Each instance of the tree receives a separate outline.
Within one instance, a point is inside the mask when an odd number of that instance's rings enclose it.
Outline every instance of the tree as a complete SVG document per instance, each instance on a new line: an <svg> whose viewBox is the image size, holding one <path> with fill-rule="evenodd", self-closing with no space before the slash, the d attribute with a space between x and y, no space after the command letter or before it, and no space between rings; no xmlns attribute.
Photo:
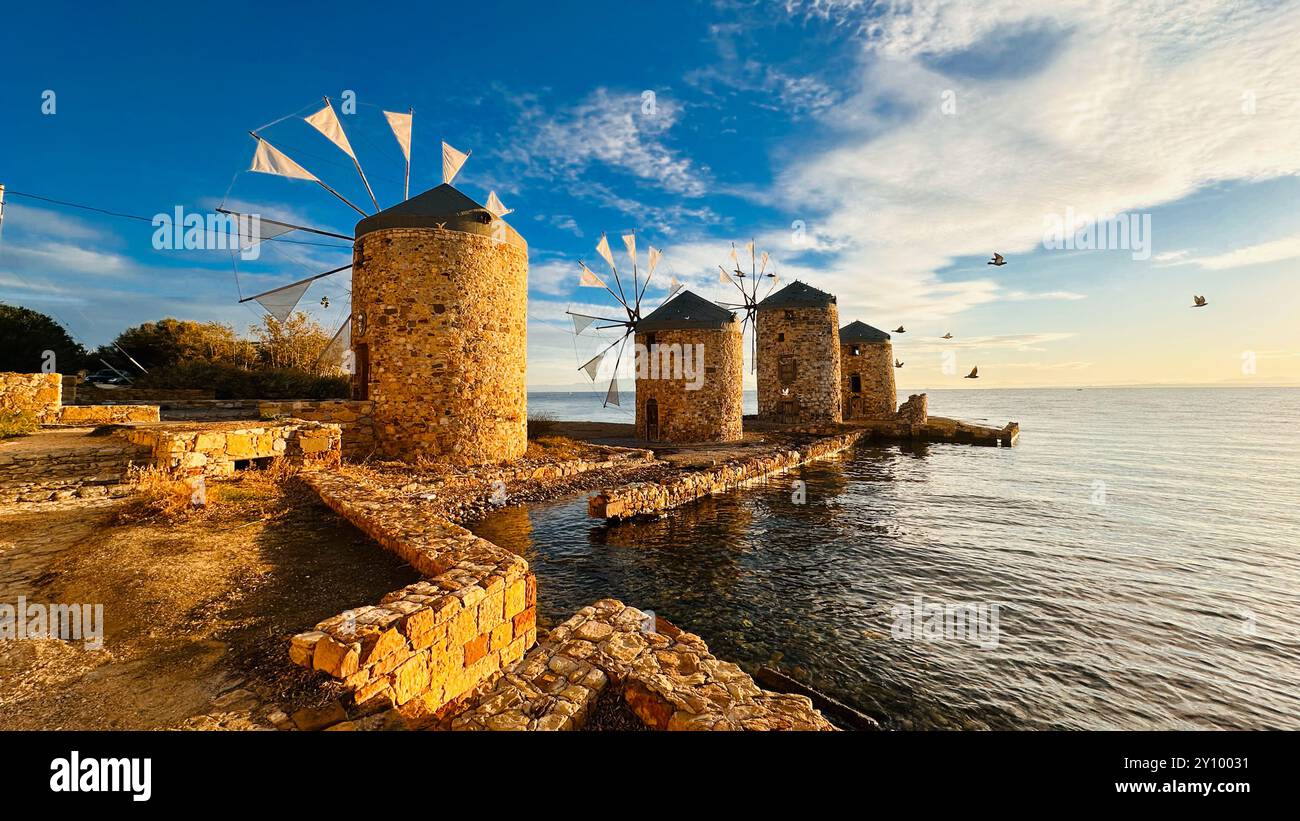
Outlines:
<svg viewBox="0 0 1300 821"><path fill-rule="evenodd" d="M123 356L117 352L119 348L147 369L168 367L185 363L202 362L233 365L245 369L254 363L256 353L250 341L238 337L231 326L218 323L206 323L166 318L155 322L144 323L126 330L115 339L116 347L106 346L100 350L104 356L122 367L129 367Z"/></svg>
<svg viewBox="0 0 1300 821"><path fill-rule="evenodd" d="M12 372L35 373L50 367L62 373L73 373L89 365L87 352L64 328L49 316L27 308L0 303L0 371ZM53 361L46 352L53 352Z"/></svg>
<svg viewBox="0 0 1300 821"><path fill-rule="evenodd" d="M266 366L275 369L293 369L316 375L336 375L339 370L337 362L322 361L322 356L332 337L320 324L304 312L294 312L283 323L269 315L264 315L260 324L250 325L249 332L256 340L261 362Z"/></svg>

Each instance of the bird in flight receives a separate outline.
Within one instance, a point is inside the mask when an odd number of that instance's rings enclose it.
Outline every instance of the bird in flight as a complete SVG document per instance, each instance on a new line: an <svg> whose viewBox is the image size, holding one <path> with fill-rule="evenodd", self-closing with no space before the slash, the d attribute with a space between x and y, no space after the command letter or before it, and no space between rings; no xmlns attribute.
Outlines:
<svg viewBox="0 0 1300 821"><path fill-rule="evenodd" d="M970 373L963 378L970 379L975 379L979 378L978 373L978 367L974 367Z"/></svg>
<svg viewBox="0 0 1300 821"><path fill-rule="evenodd" d="M1000 254L995 252L992 259L985 264L989 264L987 265L1001 266L1006 264L1004 257Z"/></svg>
<svg viewBox="0 0 1300 821"><path fill-rule="evenodd" d="M327 296L321 298L320 303L324 309L329 307L329 300Z"/></svg>
<svg viewBox="0 0 1300 821"><path fill-rule="evenodd" d="M894 333L906 333L905 328L901 325L896 329L895 328Z"/></svg>
<svg viewBox="0 0 1300 821"><path fill-rule="evenodd" d="M895 360L895 368L902 368L905 363L902 362L898 360Z"/></svg>
<svg viewBox="0 0 1300 821"><path fill-rule="evenodd" d="M1206 307L1208 304L1206 297L1197 295L1194 295L1194 305L1189 307L1197 308L1202 307Z"/></svg>
<svg viewBox="0 0 1300 821"><path fill-rule="evenodd" d="M949 332L942 337L944 339L952 339L953 335Z"/></svg>

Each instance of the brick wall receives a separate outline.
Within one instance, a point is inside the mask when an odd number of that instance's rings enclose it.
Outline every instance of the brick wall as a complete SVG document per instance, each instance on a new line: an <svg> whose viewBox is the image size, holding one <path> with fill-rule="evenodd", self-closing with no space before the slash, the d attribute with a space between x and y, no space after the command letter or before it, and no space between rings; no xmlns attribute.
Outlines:
<svg viewBox="0 0 1300 821"><path fill-rule="evenodd" d="M142 405L114 404L112 405L66 405L62 407L58 420L59 424L67 426L83 426L87 427L111 424L146 423L155 423L160 421L159 407L155 405Z"/></svg>
<svg viewBox="0 0 1300 821"><path fill-rule="evenodd" d="M527 251L522 242L495 241L493 237L435 228L383 229L363 235L355 244L352 295L353 318L352 339L358 358L358 379L368 374L365 397L373 402L374 431L378 450L387 457L408 460L423 456L465 464L497 462L519 457L527 448L526 387Z"/></svg>
<svg viewBox="0 0 1300 821"><path fill-rule="evenodd" d="M841 371L837 305L832 304L824 307L774 308L757 311L756 322L758 357L758 416L761 420L794 423L839 423L842 419Z"/></svg>
<svg viewBox="0 0 1300 821"><path fill-rule="evenodd" d="M692 346L703 345L703 382L681 378L666 378L673 374L660 373L658 378L648 378L651 374L649 364L638 363L636 385L636 428L638 438L649 439L647 403L652 400L657 403L658 433L656 440L669 442L732 441L743 438L743 346L739 323L730 323L726 329L697 329L663 330L653 332L656 348L663 350L675 345L686 356L692 356ZM639 333L634 337L639 350L647 350L647 333ZM650 348L650 356L664 362L657 350ZM700 386L692 391L686 386L693 383Z"/></svg>

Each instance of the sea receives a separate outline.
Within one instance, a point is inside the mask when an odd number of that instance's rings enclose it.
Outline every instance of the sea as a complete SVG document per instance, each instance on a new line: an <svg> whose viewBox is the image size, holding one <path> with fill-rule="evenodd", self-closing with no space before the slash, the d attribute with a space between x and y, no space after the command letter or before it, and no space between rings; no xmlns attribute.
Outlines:
<svg viewBox="0 0 1300 821"><path fill-rule="evenodd" d="M674 510L658 521L609 524L587 518L585 496L498 510L474 526L476 532L527 557L538 577L540 615L556 623L596 599L611 597L647 609L703 637L716 655L751 669L772 666L898 729L1192 729L1300 728L1300 388L1074 388L1069 389L929 391L930 413L992 424L1019 421L1022 435L1015 449L951 445L868 444L777 478ZM559 419L631 422L630 406L602 408L601 394L530 394L530 411Z"/></svg>

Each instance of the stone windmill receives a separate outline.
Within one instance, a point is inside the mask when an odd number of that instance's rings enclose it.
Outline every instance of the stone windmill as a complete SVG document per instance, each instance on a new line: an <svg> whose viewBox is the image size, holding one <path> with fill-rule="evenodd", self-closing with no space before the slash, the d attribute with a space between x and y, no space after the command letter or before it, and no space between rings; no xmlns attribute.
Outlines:
<svg viewBox="0 0 1300 821"><path fill-rule="evenodd" d="M527 243L503 218L509 211L492 191L483 206L451 185L469 154L442 143L442 185L409 198L412 113L382 112L407 162L402 201L383 210L329 99L324 108L302 119L350 158L375 210L366 212L254 131L257 148L250 171L314 182L362 216L351 235L282 222L271 223L277 234L299 231L350 241L352 262L241 300L257 302L281 322L290 315L313 282L351 270L348 313L329 348L346 352L343 358L352 377L354 399L371 400L377 450L392 459L431 457L466 464L500 461L520 456L526 448L526 383ZM218 211L242 217L224 206Z"/></svg>

